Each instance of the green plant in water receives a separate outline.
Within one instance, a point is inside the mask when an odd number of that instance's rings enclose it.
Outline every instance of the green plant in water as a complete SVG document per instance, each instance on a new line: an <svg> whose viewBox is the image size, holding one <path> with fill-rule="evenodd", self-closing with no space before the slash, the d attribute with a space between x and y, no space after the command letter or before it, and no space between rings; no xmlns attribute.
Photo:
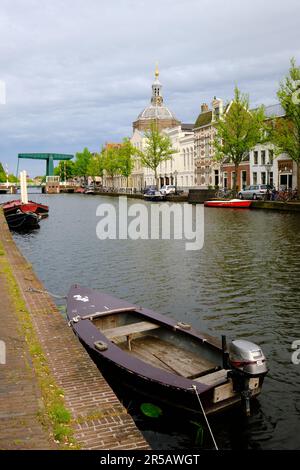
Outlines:
<svg viewBox="0 0 300 470"><path fill-rule="evenodd" d="M162 409L157 406L153 404L149 403L143 403L140 407L141 410L143 414L149 417L153 418L157 418L162 415Z"/></svg>
<svg viewBox="0 0 300 470"><path fill-rule="evenodd" d="M202 447L203 443L204 434L204 430L202 424L197 422L191 421L189 421L197 427L197 430L195 440L195 444L196 444Z"/></svg>

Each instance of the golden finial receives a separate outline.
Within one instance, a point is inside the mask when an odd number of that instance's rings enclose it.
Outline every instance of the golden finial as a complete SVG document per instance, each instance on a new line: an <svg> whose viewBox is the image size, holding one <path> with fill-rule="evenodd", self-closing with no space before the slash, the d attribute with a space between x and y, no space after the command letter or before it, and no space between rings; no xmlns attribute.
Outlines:
<svg viewBox="0 0 300 470"><path fill-rule="evenodd" d="M158 63L156 63L155 72L155 78L158 79L159 75Z"/></svg>

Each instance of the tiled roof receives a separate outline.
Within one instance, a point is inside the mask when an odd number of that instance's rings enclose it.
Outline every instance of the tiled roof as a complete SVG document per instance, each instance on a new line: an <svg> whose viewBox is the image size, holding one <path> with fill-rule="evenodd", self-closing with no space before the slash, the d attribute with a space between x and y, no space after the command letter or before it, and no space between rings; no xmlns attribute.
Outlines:
<svg viewBox="0 0 300 470"><path fill-rule="evenodd" d="M285 112L280 103L276 103L278 104L270 105L265 107L265 113L266 117L271 117L275 116L277 117L286 115L285 114Z"/></svg>
<svg viewBox="0 0 300 470"><path fill-rule="evenodd" d="M206 111L208 112L200 113L197 119L194 127L196 128L204 126L210 124L212 120L212 111Z"/></svg>

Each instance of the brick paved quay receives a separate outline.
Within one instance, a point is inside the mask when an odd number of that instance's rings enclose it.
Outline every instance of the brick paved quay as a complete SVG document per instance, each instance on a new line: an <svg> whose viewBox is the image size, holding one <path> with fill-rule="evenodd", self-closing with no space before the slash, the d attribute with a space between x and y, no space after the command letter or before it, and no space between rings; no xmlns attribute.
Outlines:
<svg viewBox="0 0 300 470"><path fill-rule="evenodd" d="M72 448L107 450L149 449L149 446L116 396L62 317L51 298L46 294L30 292L28 288L45 289L34 273L31 267L15 245L0 208L0 340L5 340L7 351L7 365L0 364L0 449L43 449ZM64 440L54 437L61 428L53 428L53 421L46 419L50 409L47 401L53 390L59 390L59 401L63 400L65 408L70 414L67 425L71 430L71 437ZM32 332L25 322L26 318L30 320ZM38 345L32 343L33 336L38 340Z"/></svg>

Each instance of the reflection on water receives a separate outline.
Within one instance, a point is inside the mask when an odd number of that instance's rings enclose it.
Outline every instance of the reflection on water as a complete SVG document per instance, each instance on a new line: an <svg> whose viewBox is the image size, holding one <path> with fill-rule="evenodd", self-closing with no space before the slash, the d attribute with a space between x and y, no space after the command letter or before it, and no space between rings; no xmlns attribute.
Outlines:
<svg viewBox="0 0 300 470"><path fill-rule="evenodd" d="M193 324L197 327L214 335L226 334L230 337L248 338L262 346L268 360L270 372L265 381L263 392L250 419L245 418L238 410L224 416L211 418L217 441L222 448L240 448L287 449L300 448L300 367L291 363L291 345L293 340L300 339L299 279L300 275L300 214L266 211L205 209L205 242L203 250L190 252L184 250L184 241L111 241L99 241L96 236L96 207L101 202L116 204L116 199L107 197L74 195L58 195L37 195L35 199L50 205L50 217L41 222L41 229L31 234L14 236L21 249L49 290L56 293L66 294L70 285L77 282L112 294ZM191 446L194 438L194 427L189 436L178 428L166 424L154 425L136 411L136 418L155 448L182 448ZM129 205L137 202L128 200Z"/></svg>

